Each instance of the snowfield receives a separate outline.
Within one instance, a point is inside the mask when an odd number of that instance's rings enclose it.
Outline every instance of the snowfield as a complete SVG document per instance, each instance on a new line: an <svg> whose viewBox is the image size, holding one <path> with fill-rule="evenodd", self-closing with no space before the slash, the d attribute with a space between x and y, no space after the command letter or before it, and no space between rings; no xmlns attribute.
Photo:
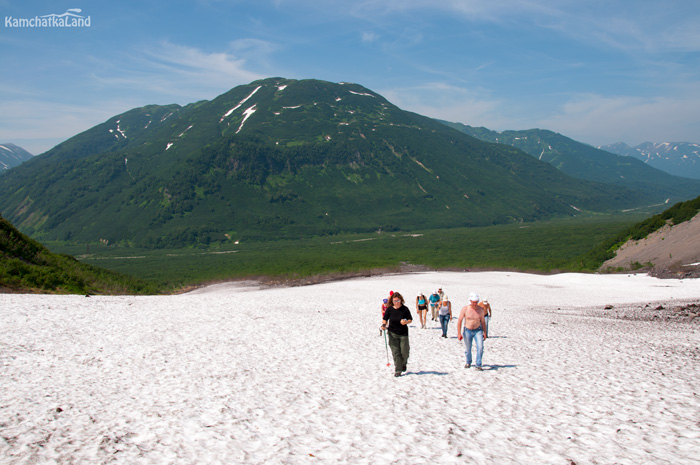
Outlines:
<svg viewBox="0 0 700 465"><path fill-rule="evenodd" d="M301 287L260 288L251 283L214 285L183 295L146 297L0 295L0 464L68 463L75 464L307 464L320 463L383 464L582 464L697 463L700 446L700 318L666 318L675 302L699 302L700 280L661 280L644 275L596 275L566 274L546 276L504 272L464 273L435 272L356 279ZM379 329L381 300L392 290L402 292L415 318L415 295L440 288L449 296L456 316L472 290L489 299L494 313L485 347L483 372L465 368L464 345L456 339L456 319L450 324L449 339L440 338L439 323L428 320L428 329L410 326L411 354L406 375L395 379ZM667 311L654 310L663 301Z"/></svg>

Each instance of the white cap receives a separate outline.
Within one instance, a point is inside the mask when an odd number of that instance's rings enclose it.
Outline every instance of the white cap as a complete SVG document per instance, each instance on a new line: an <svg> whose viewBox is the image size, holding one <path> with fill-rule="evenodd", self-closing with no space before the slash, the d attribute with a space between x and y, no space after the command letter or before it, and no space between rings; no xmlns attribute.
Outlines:
<svg viewBox="0 0 700 465"><path fill-rule="evenodd" d="M476 292L472 292L471 294L470 292L469 300L472 301L479 302L480 299L478 294Z"/></svg>

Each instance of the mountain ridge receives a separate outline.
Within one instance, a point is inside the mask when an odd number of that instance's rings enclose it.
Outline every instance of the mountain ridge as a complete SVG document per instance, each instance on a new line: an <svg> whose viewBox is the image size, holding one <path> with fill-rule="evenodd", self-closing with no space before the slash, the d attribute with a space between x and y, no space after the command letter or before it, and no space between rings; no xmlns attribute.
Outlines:
<svg viewBox="0 0 700 465"><path fill-rule="evenodd" d="M634 147L629 146L623 142L597 147L614 154L629 156L638 159L648 165L673 175L696 179L700 179L700 144L687 142L645 142Z"/></svg>
<svg viewBox="0 0 700 465"><path fill-rule="evenodd" d="M698 180L680 177L643 163L638 159L619 154L614 154L574 140L552 131L540 129L495 131L482 127L473 127L459 123L440 122L481 140L509 145L516 147L570 175L582 179L622 186L635 190L640 195L655 193L661 195L675 193L678 199L684 200L698 195Z"/></svg>
<svg viewBox="0 0 700 465"><path fill-rule="evenodd" d="M0 179L0 212L22 231L41 240L91 242L158 247L202 246L243 239L266 239L383 230L409 230L430 225L435 228L484 225L537 220L577 214L582 211L606 211L643 205L662 196L655 192L641 194L626 187L575 179L513 147L481 141L424 116L402 110L380 95L358 84L270 78L237 87L213 99L185 105L151 105L129 110L79 134L17 168Z"/></svg>
<svg viewBox="0 0 700 465"><path fill-rule="evenodd" d="M0 146L0 172L10 169L32 158L32 154L21 147L11 143L2 143Z"/></svg>

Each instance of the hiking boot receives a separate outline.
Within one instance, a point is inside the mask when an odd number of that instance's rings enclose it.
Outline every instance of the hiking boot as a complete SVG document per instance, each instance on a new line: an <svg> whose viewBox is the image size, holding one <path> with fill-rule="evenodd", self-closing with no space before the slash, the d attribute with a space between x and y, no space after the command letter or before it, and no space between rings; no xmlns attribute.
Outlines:
<svg viewBox="0 0 700 465"><path fill-rule="evenodd" d="M477 366L476 369L478 371L483 371L483 368L479 366Z"/></svg>
<svg viewBox="0 0 700 465"><path fill-rule="evenodd" d="M400 377L401 375L401 373L399 372L395 372L394 377Z"/></svg>
<svg viewBox="0 0 700 465"><path fill-rule="evenodd" d="M464 368L470 368L471 365L469 364L465 364Z"/></svg>

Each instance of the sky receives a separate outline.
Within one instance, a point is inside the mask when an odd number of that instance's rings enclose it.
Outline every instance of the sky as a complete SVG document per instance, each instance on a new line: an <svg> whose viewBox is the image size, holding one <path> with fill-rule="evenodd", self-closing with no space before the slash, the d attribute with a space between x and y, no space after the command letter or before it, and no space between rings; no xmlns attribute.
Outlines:
<svg viewBox="0 0 700 465"><path fill-rule="evenodd" d="M380 94L401 108L435 118L497 130L548 129L593 146L622 142L632 146L645 142L700 142L700 2L693 0L357 0L190 0L156 1L50 0L0 0L0 143L15 143L36 155L120 113L149 104L181 104L212 99L234 87L262 78L277 77L358 83ZM82 22L74 27L22 27L19 21L66 13Z"/></svg>

